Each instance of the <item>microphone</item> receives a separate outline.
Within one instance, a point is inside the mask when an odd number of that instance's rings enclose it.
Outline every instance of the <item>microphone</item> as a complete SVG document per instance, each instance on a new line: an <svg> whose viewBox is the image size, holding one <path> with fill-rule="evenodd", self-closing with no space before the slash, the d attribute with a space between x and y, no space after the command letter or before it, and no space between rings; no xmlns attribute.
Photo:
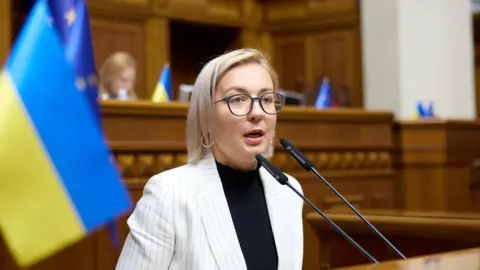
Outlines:
<svg viewBox="0 0 480 270"><path fill-rule="evenodd" d="M289 142L285 139L281 137L280 142L285 149L293 156L295 160L301 164L304 169L308 171L312 171L315 175L327 185L329 189L333 191L360 219L378 236L400 257L403 259L407 259L405 255L398 250L384 235L380 232L360 213L330 184L314 167L313 162L308 159L304 154L297 149Z"/></svg>
<svg viewBox="0 0 480 270"><path fill-rule="evenodd" d="M345 238L373 263L378 264L378 260L376 259L370 254L354 240L344 231L320 210L308 199L300 192L294 187L291 184L288 180L288 178L280 169L276 167L261 155L257 154L255 157L268 172L282 185L287 185L291 189L299 196L316 212L321 216L340 234Z"/></svg>

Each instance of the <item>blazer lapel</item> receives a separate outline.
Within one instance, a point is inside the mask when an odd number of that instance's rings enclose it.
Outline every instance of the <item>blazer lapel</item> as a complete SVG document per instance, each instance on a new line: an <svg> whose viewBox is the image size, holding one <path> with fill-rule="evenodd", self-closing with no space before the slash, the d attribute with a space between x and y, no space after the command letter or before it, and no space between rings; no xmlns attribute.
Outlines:
<svg viewBox="0 0 480 270"><path fill-rule="evenodd" d="M209 244L219 268L220 269L230 269L247 270L246 264L243 255L236 233L222 185L213 156L210 155L199 163L200 169L199 195L197 199L199 209Z"/></svg>
<svg viewBox="0 0 480 270"><path fill-rule="evenodd" d="M269 215L275 240L279 264L278 267L279 270L289 270L294 269L294 260L290 257L295 253L291 250L294 245L293 240L294 235L291 228L287 225L292 223L289 222L288 207L289 207L288 202L284 202L281 197L281 196L285 191L281 189L288 189L288 187L280 185L263 167L260 170L260 174L264 188Z"/></svg>

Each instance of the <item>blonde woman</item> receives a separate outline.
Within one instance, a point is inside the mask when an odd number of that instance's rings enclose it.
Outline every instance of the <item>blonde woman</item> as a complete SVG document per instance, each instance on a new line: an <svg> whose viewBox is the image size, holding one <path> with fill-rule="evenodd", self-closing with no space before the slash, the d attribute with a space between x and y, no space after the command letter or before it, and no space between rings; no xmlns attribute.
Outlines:
<svg viewBox="0 0 480 270"><path fill-rule="evenodd" d="M188 164L161 173L151 178L146 185L143 194L128 222L130 231L115 269L157 270L166 269L226 270L269 269L296 270L302 268L303 248L302 208L304 203L297 195L278 183L255 159L256 154L271 155L277 116L284 104L284 98L276 92L278 86L276 73L258 50L242 49L224 54L207 63L198 76L194 86L187 121L187 148L189 160ZM289 176L289 181L301 191L298 181Z"/></svg>
<svg viewBox="0 0 480 270"><path fill-rule="evenodd" d="M132 100L136 99L136 95L133 88L135 83L136 73L135 59L129 54L125 52L116 52L107 58L102 65L99 76L100 78L100 85L99 87L101 99L109 99Z"/></svg>

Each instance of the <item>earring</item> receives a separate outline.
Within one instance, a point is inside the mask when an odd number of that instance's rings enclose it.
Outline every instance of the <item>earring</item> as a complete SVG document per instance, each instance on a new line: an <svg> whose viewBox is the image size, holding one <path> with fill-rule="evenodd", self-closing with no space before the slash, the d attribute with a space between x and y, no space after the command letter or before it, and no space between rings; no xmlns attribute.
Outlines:
<svg viewBox="0 0 480 270"><path fill-rule="evenodd" d="M203 147L208 148L212 147L214 143L214 141L213 139L209 145L206 145L206 141L205 143L206 139L205 137L202 133L200 140L201 138L201 143Z"/></svg>

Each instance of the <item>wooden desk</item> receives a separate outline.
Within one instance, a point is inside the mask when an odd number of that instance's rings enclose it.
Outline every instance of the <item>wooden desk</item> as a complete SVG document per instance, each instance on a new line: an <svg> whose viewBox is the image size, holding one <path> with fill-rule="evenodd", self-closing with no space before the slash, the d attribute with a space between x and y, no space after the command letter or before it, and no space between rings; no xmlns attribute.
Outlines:
<svg viewBox="0 0 480 270"><path fill-rule="evenodd" d="M306 154L317 165L317 169L352 203L361 208L395 208L400 194L396 194L398 183L392 168L391 153L393 142L392 137L393 115L387 112L372 112L361 110L345 109L317 110L310 107L287 107L279 115L276 131L276 138L286 138ZM155 104L148 102L132 102L110 101L104 103L104 123L106 132L115 154L119 166L128 183L136 185L134 197L140 197L142 184L155 173L184 164L186 160L185 145L185 123L188 107L186 103L175 103ZM301 167L277 142L273 163L299 180L306 195L317 205L323 209L334 209L343 207L343 203L322 183L312 174L304 171ZM317 269L318 241L310 227L305 224L305 270ZM306 207L306 215L310 210Z"/></svg>
<svg viewBox="0 0 480 270"><path fill-rule="evenodd" d="M361 110L334 109L330 110L316 110L310 107L286 107L279 116L276 131L276 138L286 137L318 165L317 167L350 201L359 207L375 208L382 207L392 208L395 204L396 178L393 172L391 159L393 114L386 112L368 112ZM185 122L189 104L181 103L165 103L106 101L102 103L103 115L103 122L107 139L113 151L119 168L134 200L138 200L142 193L145 182L154 174L186 163L185 136ZM40 270L58 270L62 269L77 270L113 269L118 257L118 251L111 246L106 230L103 230L31 269ZM311 174L304 171L277 143L273 162L284 171L296 177L301 183L305 194L324 209L335 209L341 206L340 201L320 182ZM309 225L305 222L305 269L319 269L315 264L318 252L318 241ZM5 270L17 269L6 252L0 240L0 269ZM123 242L128 232L124 216L119 222L119 232Z"/></svg>
<svg viewBox="0 0 480 270"><path fill-rule="evenodd" d="M438 212L415 212L372 210L362 210L368 220L407 257L446 252L476 247L480 246L480 215L467 213L463 214ZM369 262L366 258L362 255L342 237L338 234L316 213L309 213L306 218L316 232L320 242L319 263L323 268L348 266ZM380 261L393 260L399 257L373 233L358 217L351 213L328 213L327 215L376 258Z"/></svg>
<svg viewBox="0 0 480 270"><path fill-rule="evenodd" d="M402 205L404 210L427 211L467 212L474 210L480 212L480 121L428 120L422 121L403 121L394 125L394 137L398 151L394 158L394 167L398 170L401 180L401 188L403 192Z"/></svg>
<svg viewBox="0 0 480 270"><path fill-rule="evenodd" d="M421 269L444 270L476 270L480 268L480 251L479 247L474 249L470 249L432 255L413 258L406 260L385 262L377 265L370 264L341 268L337 268L344 270L406 270Z"/></svg>

